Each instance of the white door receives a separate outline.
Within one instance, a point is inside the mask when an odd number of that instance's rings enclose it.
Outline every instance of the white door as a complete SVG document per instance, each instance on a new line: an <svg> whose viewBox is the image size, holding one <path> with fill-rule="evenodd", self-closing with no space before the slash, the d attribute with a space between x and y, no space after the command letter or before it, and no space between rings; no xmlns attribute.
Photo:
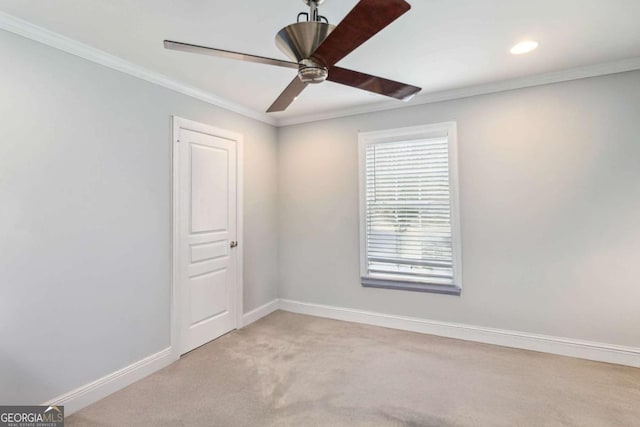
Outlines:
<svg viewBox="0 0 640 427"><path fill-rule="evenodd" d="M174 308L176 316L180 354L185 353L237 328L239 301L237 234L238 230L237 217L237 151L240 136L225 131L180 118L174 118L174 170L174 216Z"/></svg>

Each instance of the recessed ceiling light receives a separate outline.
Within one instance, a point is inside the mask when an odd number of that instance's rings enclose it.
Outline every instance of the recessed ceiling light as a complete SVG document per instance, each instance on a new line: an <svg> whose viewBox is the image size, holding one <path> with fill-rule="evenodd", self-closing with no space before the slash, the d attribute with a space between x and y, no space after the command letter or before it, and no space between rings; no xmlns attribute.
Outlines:
<svg viewBox="0 0 640 427"><path fill-rule="evenodd" d="M511 48L510 52L515 55L525 54L534 50L538 47L538 41L529 40L528 41L524 41L517 44L513 47Z"/></svg>

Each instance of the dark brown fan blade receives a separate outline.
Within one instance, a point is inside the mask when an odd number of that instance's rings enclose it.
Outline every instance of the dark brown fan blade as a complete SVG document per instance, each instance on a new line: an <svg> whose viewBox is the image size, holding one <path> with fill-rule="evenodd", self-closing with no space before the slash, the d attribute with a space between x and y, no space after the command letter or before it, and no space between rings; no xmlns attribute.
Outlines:
<svg viewBox="0 0 640 427"><path fill-rule="evenodd" d="M411 6L404 0L361 0L331 33L317 49L312 56L317 61L328 67L332 66L409 10Z"/></svg>
<svg viewBox="0 0 640 427"><path fill-rule="evenodd" d="M273 112L277 112L284 111L297 97L306 87L308 84L303 82L296 76L293 80L287 87L280 95L267 111L268 113Z"/></svg>
<svg viewBox="0 0 640 427"><path fill-rule="evenodd" d="M284 67L298 69L298 64L293 62L282 60L241 53L219 49L166 40L164 42L164 47L168 49L180 51L207 55L250 62L259 63Z"/></svg>
<svg viewBox="0 0 640 427"><path fill-rule="evenodd" d="M329 70L328 80L337 83L402 100L407 101L422 90L421 88L387 79L370 75L363 73L333 66Z"/></svg>

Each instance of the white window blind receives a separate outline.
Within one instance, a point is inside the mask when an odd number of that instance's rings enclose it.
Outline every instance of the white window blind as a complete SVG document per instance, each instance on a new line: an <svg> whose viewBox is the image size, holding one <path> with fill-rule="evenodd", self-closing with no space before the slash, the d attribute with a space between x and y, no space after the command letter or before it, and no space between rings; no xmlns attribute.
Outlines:
<svg viewBox="0 0 640 427"><path fill-rule="evenodd" d="M449 142L448 135L417 139L375 141L365 144L363 152L364 205L365 271L366 278L455 288L455 257L452 212L452 195Z"/></svg>

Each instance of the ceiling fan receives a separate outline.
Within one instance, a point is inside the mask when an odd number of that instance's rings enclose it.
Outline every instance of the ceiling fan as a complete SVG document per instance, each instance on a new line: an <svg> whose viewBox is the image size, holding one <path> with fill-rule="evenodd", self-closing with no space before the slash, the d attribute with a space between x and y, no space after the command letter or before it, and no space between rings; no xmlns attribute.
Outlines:
<svg viewBox="0 0 640 427"><path fill-rule="evenodd" d="M291 61L282 60L167 40L164 41L164 48L169 49L297 69L299 73L266 112L284 111L298 96L308 84L322 83L326 80L406 101L419 92L422 88L338 67L335 64L409 10L411 6L405 0L361 0L337 26L329 24L328 19L320 14L318 8L325 0L303 0L309 7L310 11L298 14L297 22L282 29L276 36L276 43L279 48Z"/></svg>

